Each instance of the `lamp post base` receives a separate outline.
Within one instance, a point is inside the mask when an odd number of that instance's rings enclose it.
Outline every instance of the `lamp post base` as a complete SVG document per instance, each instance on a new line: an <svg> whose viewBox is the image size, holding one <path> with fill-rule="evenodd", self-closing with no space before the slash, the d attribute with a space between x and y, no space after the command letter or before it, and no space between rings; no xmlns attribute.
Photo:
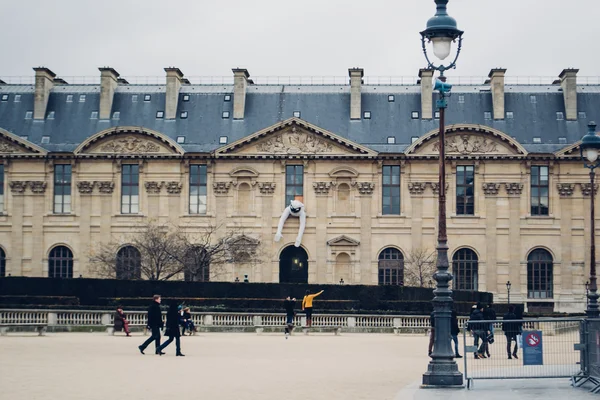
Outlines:
<svg viewBox="0 0 600 400"><path fill-rule="evenodd" d="M421 388L432 387L463 387L463 374L459 371L456 363L452 360L448 361L432 360L428 365L428 371L423 374L422 384Z"/></svg>

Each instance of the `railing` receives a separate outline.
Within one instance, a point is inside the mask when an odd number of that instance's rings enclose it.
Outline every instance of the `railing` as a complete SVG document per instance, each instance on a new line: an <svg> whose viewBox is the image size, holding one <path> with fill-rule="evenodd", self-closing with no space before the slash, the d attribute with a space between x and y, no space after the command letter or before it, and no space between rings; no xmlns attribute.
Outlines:
<svg viewBox="0 0 600 400"><path fill-rule="evenodd" d="M258 85L306 85L311 86L334 85L349 85L349 76L251 76L251 80ZM398 86L417 85L419 77L414 76L366 76L362 79L365 85L392 86ZM553 84L558 78L554 76L506 76L504 85L522 85L529 86ZM186 76L192 85L233 85L233 75L228 76ZM128 76L123 78L131 85L166 85L166 76ZM485 76L448 76L453 85L484 85L489 78ZM96 76L63 76L59 77L69 84L84 85L100 85L100 75ZM0 78L9 84L35 85L35 78L32 74L27 76L5 76ZM577 85L600 85L600 76L577 76Z"/></svg>

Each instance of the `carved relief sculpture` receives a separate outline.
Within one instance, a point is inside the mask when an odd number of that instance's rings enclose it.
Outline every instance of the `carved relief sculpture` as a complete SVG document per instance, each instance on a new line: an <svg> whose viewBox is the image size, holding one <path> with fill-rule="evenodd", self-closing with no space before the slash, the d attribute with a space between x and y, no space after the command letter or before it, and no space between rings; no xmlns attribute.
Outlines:
<svg viewBox="0 0 600 400"><path fill-rule="evenodd" d="M91 181L80 181L77 183L77 187L79 191L79 193L84 194L91 194L95 185L95 183Z"/></svg>
<svg viewBox="0 0 600 400"><path fill-rule="evenodd" d="M27 182L25 181L11 181L9 184L9 185L11 189L12 193L23 193L25 190L27 186Z"/></svg>
<svg viewBox="0 0 600 400"><path fill-rule="evenodd" d="M15 153L19 152L19 149L11 144L7 142L2 141L1 143L0 141L0 153Z"/></svg>
<svg viewBox="0 0 600 400"><path fill-rule="evenodd" d="M159 194L163 185L164 185L164 182L150 181L144 183L147 192L151 194Z"/></svg>
<svg viewBox="0 0 600 400"><path fill-rule="evenodd" d="M137 153L155 153L160 151L160 146L150 141L141 139L134 137L124 137L126 138L117 139L100 146L99 151L109 153L122 153L126 154Z"/></svg>
<svg viewBox="0 0 600 400"><path fill-rule="evenodd" d="M567 183L557 183L557 185L558 191L560 196L564 197L568 196L572 196L574 192L575 184Z"/></svg>
<svg viewBox="0 0 600 400"><path fill-rule="evenodd" d="M583 196L590 196L591 194L591 183L580 183L581 188ZM594 184L594 194L596 194L598 189L598 184Z"/></svg>
<svg viewBox="0 0 600 400"><path fill-rule="evenodd" d="M511 195L519 195L522 193L523 185L522 183L505 183L505 187L508 194Z"/></svg>
<svg viewBox="0 0 600 400"><path fill-rule="evenodd" d="M257 145L257 150L261 152L274 153L294 154L305 153L328 153L333 151L333 146L326 141L318 137L314 134L302 131L293 126L289 132L285 132L279 133L272 137L268 138Z"/></svg>
<svg viewBox="0 0 600 400"><path fill-rule="evenodd" d="M313 185L314 190L317 195L328 195L332 184L331 182L314 182Z"/></svg>
<svg viewBox="0 0 600 400"><path fill-rule="evenodd" d="M180 194L182 189L182 185L180 182L174 181L169 181L171 182L166 182L166 189L169 194Z"/></svg>
<svg viewBox="0 0 600 400"><path fill-rule="evenodd" d="M408 184L408 188L411 195L422 195L426 188L426 182L409 182Z"/></svg>
<svg viewBox="0 0 600 400"><path fill-rule="evenodd" d="M485 195L497 195L499 191L500 185L500 183L483 183L482 187Z"/></svg>
<svg viewBox="0 0 600 400"><path fill-rule="evenodd" d="M372 195L373 191L375 187L375 184L371 182L354 182L353 181L352 186L356 186L359 192L359 194L364 195Z"/></svg>
<svg viewBox="0 0 600 400"><path fill-rule="evenodd" d="M45 192L46 186L46 182L42 181L29 181L28 183L31 191L35 194L41 194Z"/></svg>
<svg viewBox="0 0 600 400"><path fill-rule="evenodd" d="M431 182L430 184L432 188L434 195L439 195L439 183L437 182ZM447 193L449 186L448 182L447 184L446 182L445 192Z"/></svg>
<svg viewBox="0 0 600 400"><path fill-rule="evenodd" d="M114 189L114 183L111 181L95 181L94 183L96 184L100 193L107 194L112 194Z"/></svg>
<svg viewBox="0 0 600 400"><path fill-rule="evenodd" d="M258 186L261 194L273 194L276 186L276 183L272 182L258 182Z"/></svg>
<svg viewBox="0 0 600 400"><path fill-rule="evenodd" d="M213 187L215 194L227 194L231 185L231 182L213 182Z"/></svg>
<svg viewBox="0 0 600 400"><path fill-rule="evenodd" d="M484 154L491 153L495 153L499 151L495 142L480 137L463 134L464 135L457 135L446 139L445 144L447 153L457 153L465 155L476 153ZM433 151L439 152L439 141L433 145Z"/></svg>
<svg viewBox="0 0 600 400"><path fill-rule="evenodd" d="M304 208L304 204L299 201L295 200L291 200L290 205L286 207L280 218L277 231L274 240L275 242L279 242L282 237L282 230L286 220L290 215L300 218L300 222L298 234L295 243L295 247L300 247L306 223L306 214Z"/></svg>

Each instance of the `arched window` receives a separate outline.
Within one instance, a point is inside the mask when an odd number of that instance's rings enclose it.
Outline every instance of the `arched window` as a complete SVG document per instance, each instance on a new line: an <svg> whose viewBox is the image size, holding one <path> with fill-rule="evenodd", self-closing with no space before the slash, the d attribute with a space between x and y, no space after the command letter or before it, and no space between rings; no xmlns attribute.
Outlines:
<svg viewBox="0 0 600 400"><path fill-rule="evenodd" d="M535 249L528 255L527 272L528 298L537 299L544 299L553 298L553 259L551 254L545 249Z"/></svg>
<svg viewBox="0 0 600 400"><path fill-rule="evenodd" d="M455 252L452 259L453 286L454 290L465 290L474 291L478 290L478 259L477 255L473 250L466 248L462 248Z"/></svg>
<svg viewBox="0 0 600 400"><path fill-rule="evenodd" d="M210 279L210 258L206 250L200 246L196 246L187 251L185 260L184 271L184 281L195 281L208 282Z"/></svg>
<svg viewBox="0 0 600 400"><path fill-rule="evenodd" d="M379 254L378 269L378 281L379 285L404 285L404 258L402 253L398 250L394 248L386 248Z"/></svg>
<svg viewBox="0 0 600 400"><path fill-rule="evenodd" d="M0 250L0 277L2 277L6 276L6 255L3 249L1 247Z"/></svg>
<svg viewBox="0 0 600 400"><path fill-rule="evenodd" d="M73 278L73 255L70 249L64 246L57 246L52 249L49 256L48 265L48 276L51 278Z"/></svg>
<svg viewBox="0 0 600 400"><path fill-rule="evenodd" d="M341 215L346 215L351 213L350 196L350 189L349 185L345 183L341 183L338 187L337 193L338 195L337 202L336 207L337 205L337 213Z"/></svg>
<svg viewBox="0 0 600 400"><path fill-rule="evenodd" d="M334 283L340 283L340 280L343 279L344 283L350 283L350 268L351 260L350 256L346 253L339 253L336 258L334 278Z"/></svg>
<svg viewBox="0 0 600 400"><path fill-rule="evenodd" d="M239 184L238 189L237 209L240 214L249 214L252 208L251 188L249 184L244 182L244 183Z"/></svg>
<svg viewBox="0 0 600 400"><path fill-rule="evenodd" d="M132 246L125 246L120 249L117 254L116 265L116 279L141 279L141 255L138 249Z"/></svg>

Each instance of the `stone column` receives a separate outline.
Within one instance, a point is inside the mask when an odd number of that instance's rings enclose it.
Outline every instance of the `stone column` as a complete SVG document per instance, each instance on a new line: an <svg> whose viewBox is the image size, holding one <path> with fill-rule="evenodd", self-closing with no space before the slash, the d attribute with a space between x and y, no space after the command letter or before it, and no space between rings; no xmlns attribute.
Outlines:
<svg viewBox="0 0 600 400"><path fill-rule="evenodd" d="M9 183L11 190L11 197L12 210L11 214L12 218L11 237L11 244L12 254L10 255L11 263L11 274L14 276L23 276L23 243L24 239L23 234L23 230L25 198L25 191L26 185L24 181L12 181Z"/></svg>
<svg viewBox="0 0 600 400"><path fill-rule="evenodd" d="M88 262L90 253L96 240L92 241L91 232L91 221L92 199L91 193L86 193L86 194L79 192L79 205L78 210L79 218L79 240L80 244L79 249L80 254L75 256L79 261L79 273L83 275L83 277L90 277L93 275ZM78 188L72 187L72 196L73 198Z"/></svg>
<svg viewBox="0 0 600 400"><path fill-rule="evenodd" d="M486 210L485 220L486 232L486 251L485 270L486 274L484 283L480 280L479 285L479 289L498 294L499 292L498 288L499 284L498 282L497 263L498 256L497 251L497 217L497 198L491 194L486 196L485 200Z"/></svg>
<svg viewBox="0 0 600 400"><path fill-rule="evenodd" d="M361 222L360 229L360 283L365 284L376 284L373 280L372 261L372 215L372 197L375 185L373 182L356 182L357 189L360 200L360 213L359 217Z"/></svg>

